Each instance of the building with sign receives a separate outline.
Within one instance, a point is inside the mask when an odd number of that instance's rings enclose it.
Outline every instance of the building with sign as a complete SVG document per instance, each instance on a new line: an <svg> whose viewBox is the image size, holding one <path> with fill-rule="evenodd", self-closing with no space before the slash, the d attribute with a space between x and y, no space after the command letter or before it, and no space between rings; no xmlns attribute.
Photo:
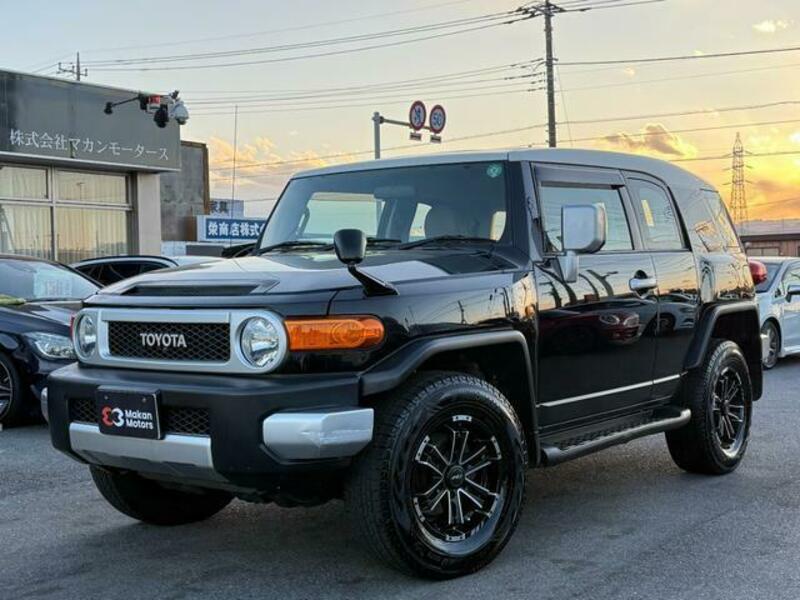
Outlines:
<svg viewBox="0 0 800 600"><path fill-rule="evenodd" d="M172 120L163 129L155 125L152 115L140 109L138 101L114 107L113 114L105 114L104 108L108 102L116 103L135 97L138 92L0 70L0 253L15 253L55 259L67 263L95 256L115 254L161 254L162 231L160 174L181 171L181 151L179 126Z"/></svg>

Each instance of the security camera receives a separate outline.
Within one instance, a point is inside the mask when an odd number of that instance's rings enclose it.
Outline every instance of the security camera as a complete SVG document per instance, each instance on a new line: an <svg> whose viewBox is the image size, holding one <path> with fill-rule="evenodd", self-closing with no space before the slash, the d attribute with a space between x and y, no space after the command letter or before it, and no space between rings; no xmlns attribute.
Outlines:
<svg viewBox="0 0 800 600"><path fill-rule="evenodd" d="M169 120L169 114L168 109L166 104L161 104L154 114L154 121L159 128L165 128Z"/></svg>
<svg viewBox="0 0 800 600"><path fill-rule="evenodd" d="M185 125L189 119L189 112L182 100L177 99L171 108L171 117L175 119L179 125Z"/></svg>

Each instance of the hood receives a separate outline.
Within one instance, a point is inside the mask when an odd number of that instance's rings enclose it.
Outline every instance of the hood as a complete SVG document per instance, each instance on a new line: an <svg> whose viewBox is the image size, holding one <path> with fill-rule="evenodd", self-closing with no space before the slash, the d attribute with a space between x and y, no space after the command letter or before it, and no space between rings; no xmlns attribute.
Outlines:
<svg viewBox="0 0 800 600"><path fill-rule="evenodd" d="M275 253L180 267L153 272L122 281L103 289L98 295L187 295L168 293L177 289L192 289L191 295L233 296L255 294L294 294L310 292L332 291L361 285L348 273L345 266L331 252L307 252ZM509 269L514 265L501 256L468 249L410 249L406 250L387 250L371 252L360 266L363 270L385 281L396 284L412 281Z"/></svg>
<svg viewBox="0 0 800 600"><path fill-rule="evenodd" d="M19 305L8 305L0 308L7 319L12 319L18 322L22 321L27 326L34 328L40 323L46 322L50 326L54 325L69 328L72 316L81 308L81 302L27 302Z"/></svg>

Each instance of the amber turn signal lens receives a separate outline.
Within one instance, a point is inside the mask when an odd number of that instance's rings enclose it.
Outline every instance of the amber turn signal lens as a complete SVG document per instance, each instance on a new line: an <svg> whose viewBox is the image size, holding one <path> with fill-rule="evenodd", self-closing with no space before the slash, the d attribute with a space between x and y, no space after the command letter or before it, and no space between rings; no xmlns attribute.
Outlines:
<svg viewBox="0 0 800 600"><path fill-rule="evenodd" d="M353 316L343 317L312 319L289 319L285 321L289 339L289 349L293 351L351 349L361 349L376 346L383 340L385 331L382 323L378 318Z"/></svg>

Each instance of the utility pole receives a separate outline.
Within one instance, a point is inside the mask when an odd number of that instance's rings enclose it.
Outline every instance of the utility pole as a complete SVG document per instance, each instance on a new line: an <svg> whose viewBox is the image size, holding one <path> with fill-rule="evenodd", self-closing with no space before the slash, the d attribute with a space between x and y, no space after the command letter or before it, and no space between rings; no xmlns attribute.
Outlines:
<svg viewBox="0 0 800 600"><path fill-rule="evenodd" d="M377 160L381 158L381 133L380 129L383 122L383 118L380 113L376 111L373 114L372 120L374 125L374 159Z"/></svg>
<svg viewBox="0 0 800 600"><path fill-rule="evenodd" d="M235 199L236 181L236 176L238 141L238 104L235 105L234 118L233 154L232 164L231 191L231 201L232 199L231 210Z"/></svg>
<svg viewBox="0 0 800 600"><path fill-rule="evenodd" d="M71 64L67 67L63 67L61 62L58 63L58 74L64 73L69 74L75 77L76 81L81 81L82 77L88 76L88 69L81 69L80 57L80 53L78 51L76 54L76 62Z"/></svg>
<svg viewBox="0 0 800 600"><path fill-rule="evenodd" d="M545 60L546 68L547 94L548 132L548 146L554 149L557 145L557 137L555 107L554 68L553 45L553 33L552 24L553 8L557 8L552 5L549 0L545 0L543 12L545 24L546 52Z"/></svg>
<svg viewBox="0 0 800 600"><path fill-rule="evenodd" d="M545 25L545 57L548 125L548 146L554 149L557 145L557 126L555 108L556 104L555 97L555 62L553 46L553 29L552 20L555 14L566 12L567 10L555 4L549 0L545 0L538 4L521 9L530 17L543 16Z"/></svg>
<svg viewBox="0 0 800 600"><path fill-rule="evenodd" d="M737 227L741 231L749 219L746 195L745 158L745 150L739 133L737 133L732 153L731 180L731 192L730 207L733 220Z"/></svg>

